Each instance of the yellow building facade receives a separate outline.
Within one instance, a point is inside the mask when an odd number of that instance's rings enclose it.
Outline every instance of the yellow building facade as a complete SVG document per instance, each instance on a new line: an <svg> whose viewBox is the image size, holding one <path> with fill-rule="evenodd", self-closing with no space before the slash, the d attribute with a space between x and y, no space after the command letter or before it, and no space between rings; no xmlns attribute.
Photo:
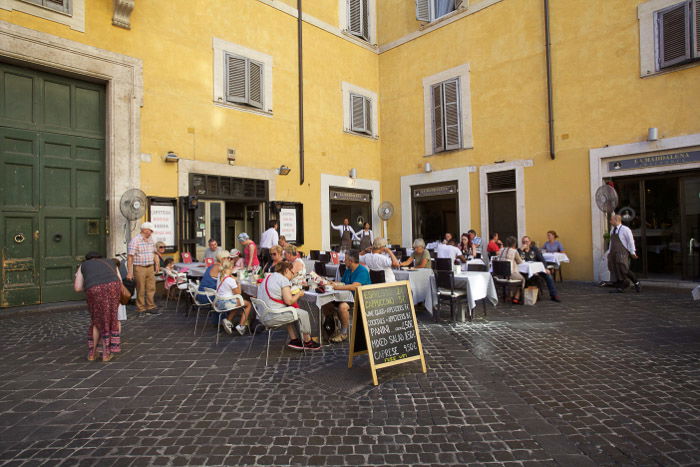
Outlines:
<svg viewBox="0 0 700 467"><path fill-rule="evenodd" d="M296 0L169 1L165 11L161 2L0 0L0 48L6 95L18 96L21 78L34 79L33 113L17 124L22 101L6 106L2 127L37 131L85 136L78 117L48 91L53 76L74 80L65 87L79 97L84 82L103 87L103 134L104 150L103 187L95 187L94 197L105 200L96 241L110 254L125 251L125 240L139 221L127 221L119 204L125 191L136 187L148 196L146 218L164 214L170 250L199 252L211 236L229 249L237 246L236 235L245 229L258 237L270 217L284 216L285 230L304 250L329 249L340 240L331 226L349 217L353 228L370 221L376 236L384 233L377 209L382 201L392 202L396 213L387 221L390 243L409 246L416 236L431 237L447 229L459 234L472 227L486 240L491 231L543 241L546 230L556 230L572 262L564 271L568 279L599 278L606 223L594 200L595 190L607 180L621 181L620 202L644 247L643 272L652 277L657 270L674 277L692 278L694 241L693 175L700 167L700 112L694 103L700 98L696 2L672 0L576 2L554 2L547 8L537 0L351 0L304 1L302 18L303 116L300 120L298 16ZM5 255L45 258L70 236L72 247L51 254L77 261L81 255L80 220L64 221L64 232L52 232L44 202L4 202ZM689 57L659 65L659 21L666 19L667 30L682 31L676 16L686 12ZM25 284L34 281L38 293L45 284L69 284L71 266L56 259L51 277L43 276L41 263L26 261ZM663 189L666 201L677 190L674 219L659 219L661 208L645 197L646 189ZM550 19L553 148L550 144L545 16ZM13 232L11 225L26 210L36 213L36 232ZM64 131L48 121L53 112L72 114ZM22 172L7 149L4 170ZM19 246L9 240L19 233L34 239ZM637 160L656 155L670 155L662 163ZM72 199L65 207L79 209L81 199ZM300 147L300 121L303 125L303 169ZM38 188L38 200L50 197ZM80 174L79 158L72 170Z"/></svg>

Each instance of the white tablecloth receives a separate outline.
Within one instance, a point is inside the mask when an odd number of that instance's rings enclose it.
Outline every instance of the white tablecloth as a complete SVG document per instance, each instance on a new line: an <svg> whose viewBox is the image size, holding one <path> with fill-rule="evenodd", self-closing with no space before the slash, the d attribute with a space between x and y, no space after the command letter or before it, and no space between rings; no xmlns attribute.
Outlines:
<svg viewBox="0 0 700 467"><path fill-rule="evenodd" d="M519 272L529 278L536 274L547 271L546 270L544 263L540 262L524 262L518 265Z"/></svg>
<svg viewBox="0 0 700 467"><path fill-rule="evenodd" d="M491 273L483 271L464 271L455 275L455 287L466 288L469 308L473 310L476 306L476 301L486 298L495 306L498 302L497 292L495 286ZM462 321L464 321L464 316L462 312Z"/></svg>
<svg viewBox="0 0 700 467"><path fill-rule="evenodd" d="M542 255L546 262L553 263L558 266L562 263L569 263L570 261L568 257L565 253L551 253L543 252Z"/></svg>
<svg viewBox="0 0 700 467"><path fill-rule="evenodd" d="M207 268L205 263L192 262L194 263L175 263L173 268L177 271L186 273L188 277L195 278L201 278L204 274Z"/></svg>
<svg viewBox="0 0 700 467"><path fill-rule="evenodd" d="M434 274L431 268L423 268L410 271L404 270L395 270L394 274L397 281L401 281L408 280L410 284L413 297L414 304L422 303L429 312L433 312L434 297L436 297L436 292Z"/></svg>

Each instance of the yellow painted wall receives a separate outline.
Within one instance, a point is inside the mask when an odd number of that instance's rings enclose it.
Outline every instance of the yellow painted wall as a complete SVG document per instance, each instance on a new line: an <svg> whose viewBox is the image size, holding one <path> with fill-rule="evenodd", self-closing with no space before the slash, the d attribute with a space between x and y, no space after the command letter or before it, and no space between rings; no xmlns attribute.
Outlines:
<svg viewBox="0 0 700 467"><path fill-rule="evenodd" d="M400 205L400 176L422 172L422 163L430 161L434 170L491 164L500 160L530 159L535 165L525 170L526 231L538 242L544 242L546 230L556 229L573 262L564 269L568 279L592 279L589 158L589 149L645 140L647 127L659 127L663 138L700 132L700 110L690 103L700 100L700 66L642 79L639 75L639 27L637 19L637 2L610 0L592 2L551 2L556 160L552 161L548 153L543 15L542 2L535 0L506 0L380 54L380 90L383 128L388 129L382 137L382 196ZM422 78L464 63L470 63L474 148L428 157L423 157L423 113ZM479 179L477 173L470 175L471 225L480 231ZM381 21L380 36L384 44L405 33L396 24L408 23L408 11L390 24ZM400 232L401 212L391 222L390 231ZM391 11L391 1L383 4L381 11ZM392 7L398 12L402 3L397 0Z"/></svg>

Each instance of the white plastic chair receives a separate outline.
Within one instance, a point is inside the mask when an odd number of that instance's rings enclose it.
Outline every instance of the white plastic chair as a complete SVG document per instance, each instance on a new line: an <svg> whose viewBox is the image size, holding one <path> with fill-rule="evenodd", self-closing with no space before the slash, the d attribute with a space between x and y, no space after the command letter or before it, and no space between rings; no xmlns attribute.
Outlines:
<svg viewBox="0 0 700 467"><path fill-rule="evenodd" d="M203 333L211 311L217 312L218 314L217 330L216 335L216 344L218 345L219 338L219 334L221 323L222 316L224 313L228 313L239 308L244 309L245 306L243 297L238 294L232 296L240 305L227 309L221 309L217 307L215 303L216 299L216 290L209 288L205 288L206 295L211 305L210 309L207 313L207 317L205 321L205 324L202 329L202 335Z"/></svg>
<svg viewBox="0 0 700 467"><path fill-rule="evenodd" d="M199 285L195 282L188 282L188 292L191 298L192 302L190 310L196 309L196 318L193 335L196 335L196 331L198 324L199 314L202 309L211 309L211 304L208 299L207 303L201 303L197 302L197 295L210 295L206 292L199 291Z"/></svg>
<svg viewBox="0 0 700 467"><path fill-rule="evenodd" d="M259 320L263 317L268 313L285 312L289 311L292 312L292 316L289 321L272 326L269 326L263 323L265 329L268 333L265 366L267 366L269 358L269 351L272 331L293 323L299 323L299 319L296 308L292 307L288 307L271 310L264 301L257 298L250 298ZM257 326L253 331L248 351L248 354L252 348L253 343L257 330ZM300 327L299 328L299 337L302 342L303 339ZM286 339L283 345L282 352L284 352L284 348L286 345ZM304 353L305 355L305 349L303 349Z"/></svg>
<svg viewBox="0 0 700 467"><path fill-rule="evenodd" d="M168 286L167 283L167 277L165 284L167 292L166 295L166 300L165 309L169 308L168 307L168 303L171 293L171 291L175 286L178 291L178 298L176 308L176 313L179 309L179 305L180 299L184 291L186 293L188 289L188 282L187 277L185 273L181 273L173 272L163 267L164 274L175 281L174 283Z"/></svg>

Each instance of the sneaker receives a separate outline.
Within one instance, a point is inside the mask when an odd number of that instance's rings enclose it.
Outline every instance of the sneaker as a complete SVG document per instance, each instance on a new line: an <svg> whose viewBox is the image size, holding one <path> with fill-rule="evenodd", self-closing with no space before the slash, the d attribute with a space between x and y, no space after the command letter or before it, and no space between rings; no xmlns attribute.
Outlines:
<svg viewBox="0 0 700 467"><path fill-rule="evenodd" d="M297 338L297 339L290 340L288 344L288 348L296 350L302 350L304 349L304 345L301 340L302 339Z"/></svg>
<svg viewBox="0 0 700 467"><path fill-rule="evenodd" d="M330 338L330 341L334 343L339 343L343 341L347 340L348 336L347 334L338 334Z"/></svg>
<svg viewBox="0 0 700 467"><path fill-rule="evenodd" d="M321 345L318 343L312 340L309 340L303 344L304 348L310 350L317 350L321 348Z"/></svg>
<svg viewBox="0 0 700 467"><path fill-rule="evenodd" d="M238 325L237 324L236 329L240 335L244 335L246 332L246 326L242 325Z"/></svg>
<svg viewBox="0 0 700 467"><path fill-rule="evenodd" d="M223 318L221 322L223 326L225 331L230 335L232 334L233 326L231 322L231 321L226 318Z"/></svg>
<svg viewBox="0 0 700 467"><path fill-rule="evenodd" d="M161 314L158 310L157 308L151 308L153 309L146 310L146 314L147 313L151 315L157 315Z"/></svg>
<svg viewBox="0 0 700 467"><path fill-rule="evenodd" d="M634 287L637 293L640 293L641 291L641 285L639 281L638 281L634 283Z"/></svg>
<svg viewBox="0 0 700 467"><path fill-rule="evenodd" d="M557 302L561 302L560 298L557 296L552 296L551 299L552 301Z"/></svg>

